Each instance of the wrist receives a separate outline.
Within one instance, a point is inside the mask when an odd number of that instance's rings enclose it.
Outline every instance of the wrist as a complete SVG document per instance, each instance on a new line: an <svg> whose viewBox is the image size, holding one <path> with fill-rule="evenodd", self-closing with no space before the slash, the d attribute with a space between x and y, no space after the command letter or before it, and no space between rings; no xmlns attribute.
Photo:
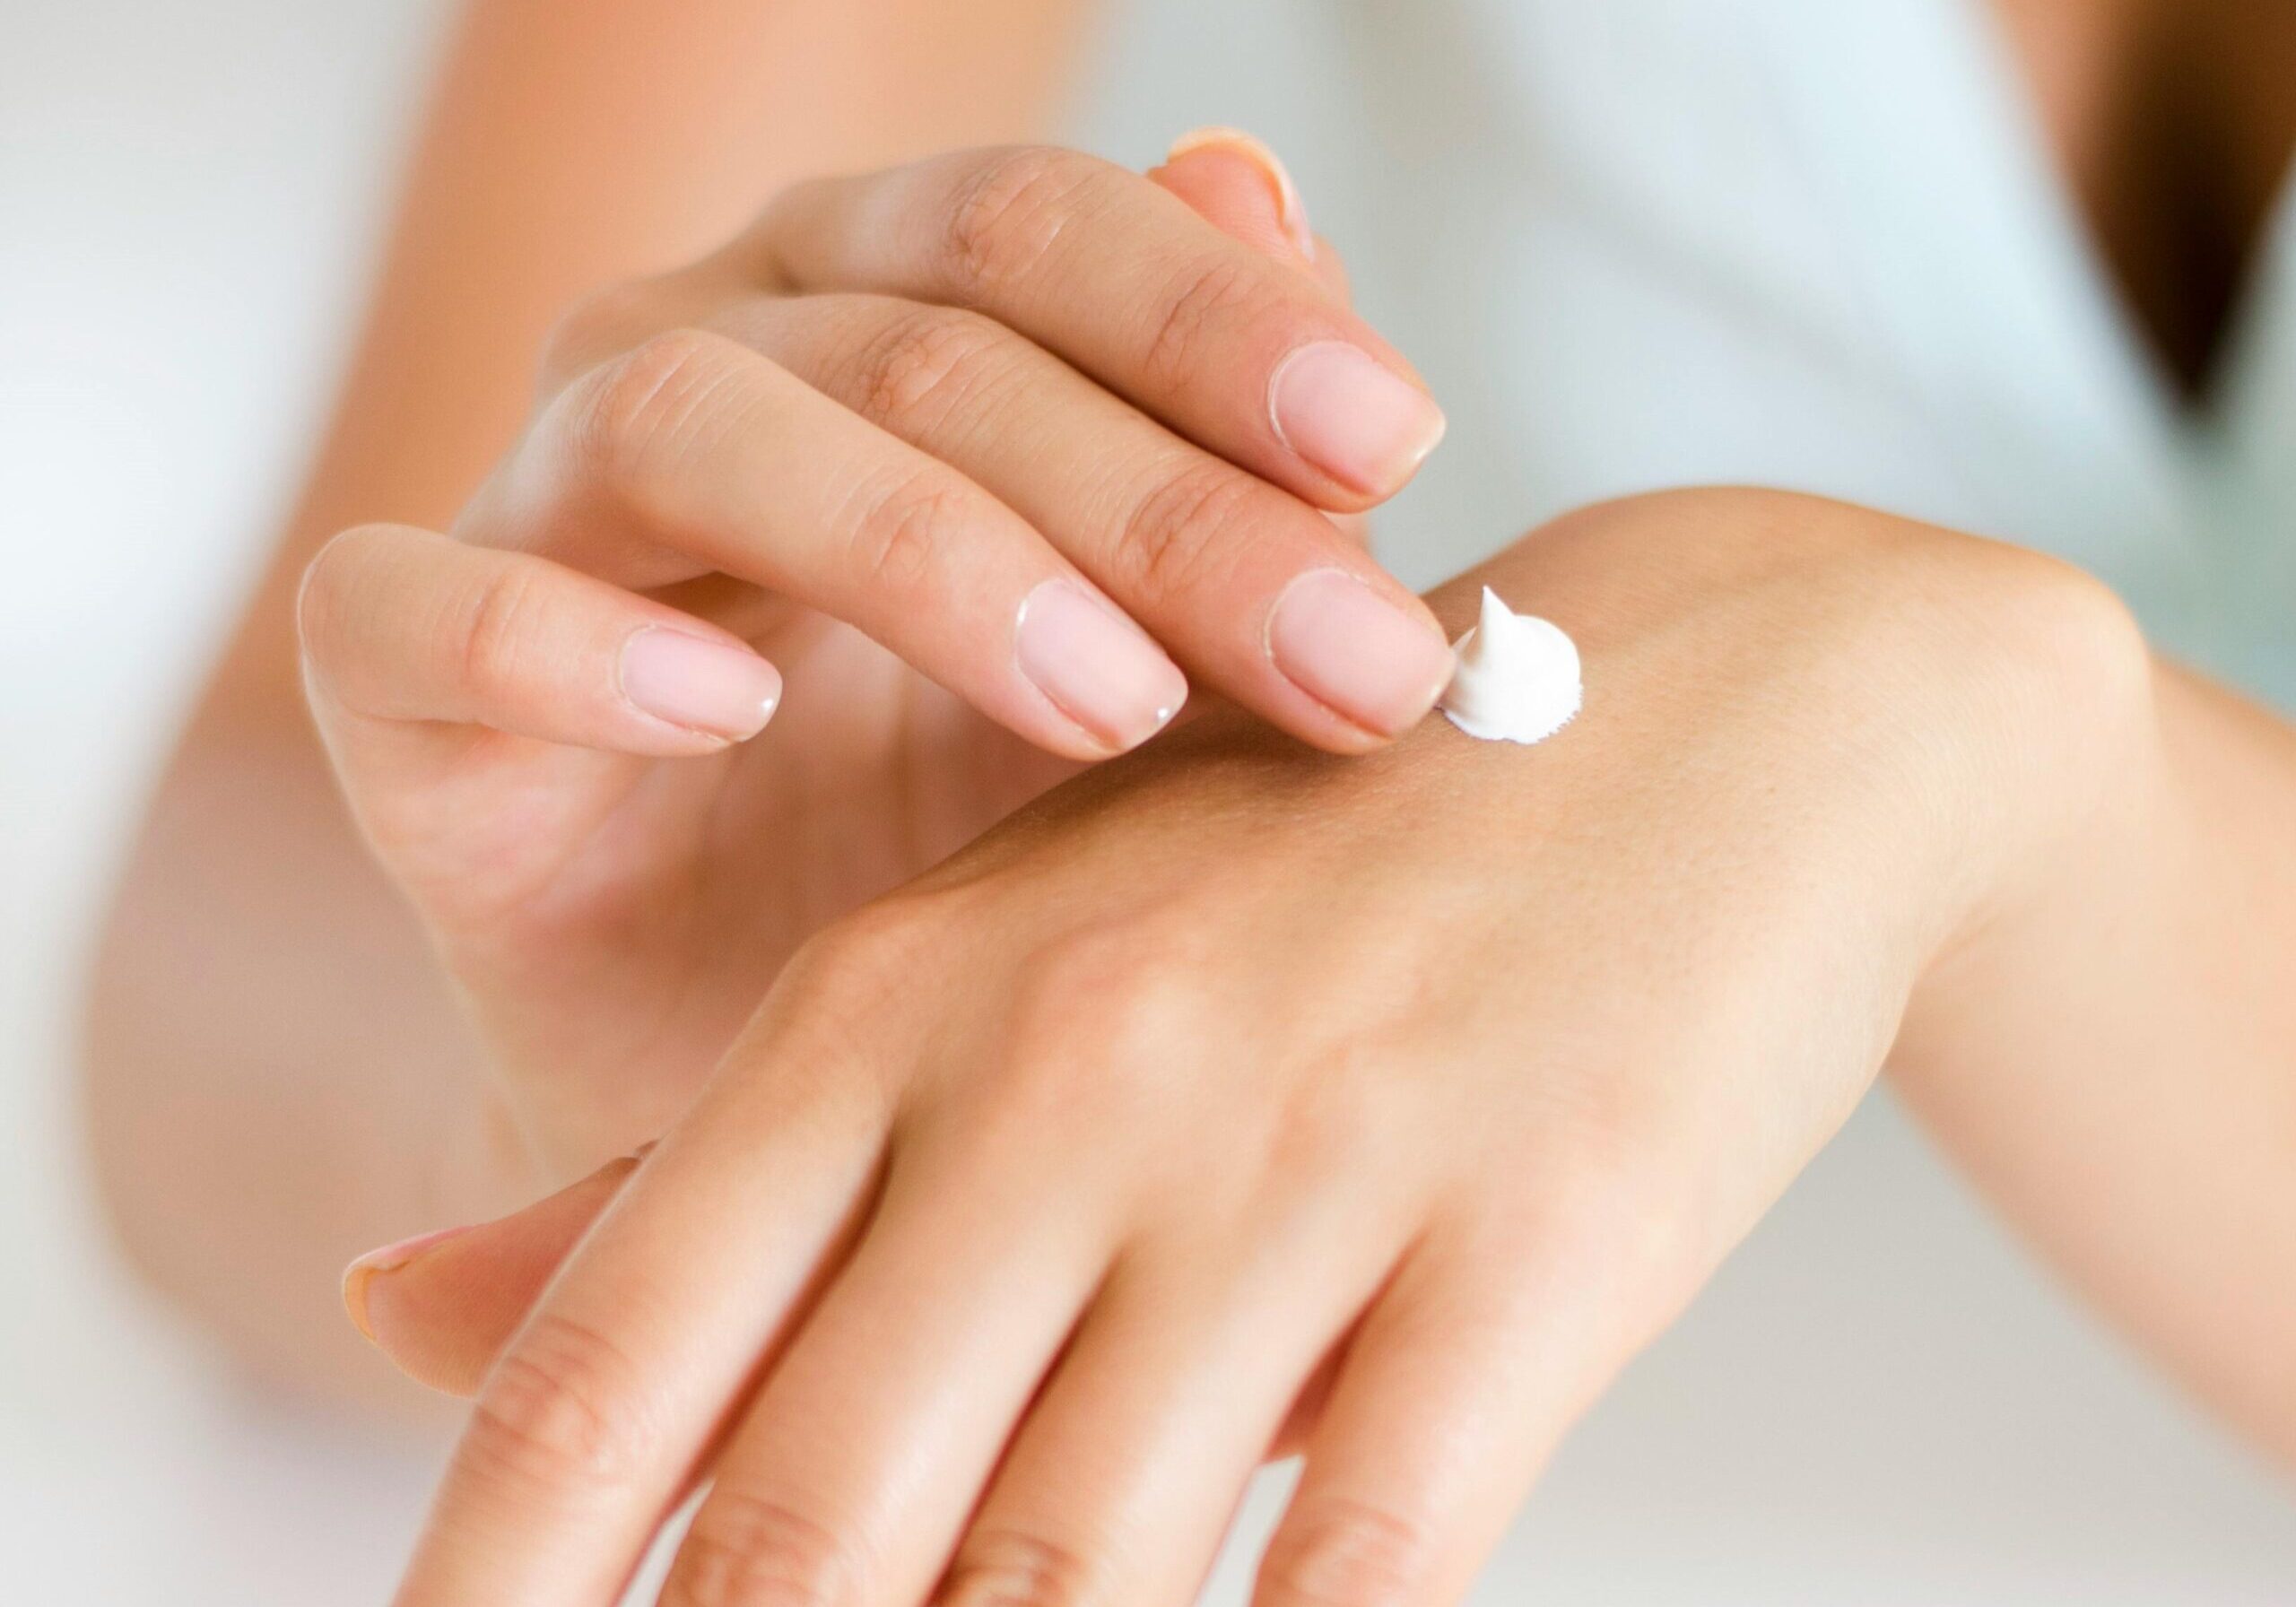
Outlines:
<svg viewBox="0 0 2296 1607"><path fill-rule="evenodd" d="M1909 995L1935 969L2038 904L2062 899L2126 849L2161 792L2149 650L2127 610L2108 588L2075 568L2024 550L1796 494L1729 489L1667 492L1584 509L1535 532L1429 598L1447 628L1464 629L1486 583L1518 608L1554 618L1577 638L1587 665L1587 712L1550 762L1505 766L1552 796L1557 784L1625 795L1658 779L1704 786L1757 778L1776 795L1773 814L1806 817L1799 842L1781 833L1770 862L1780 876L1849 878ZM1436 720L1419 739L1476 765L1483 749ZM1667 778L1615 771L1605 750L1645 766L1653 750L1667 752Z"/></svg>
<svg viewBox="0 0 2296 1607"><path fill-rule="evenodd" d="M1684 886L1727 864L1765 882L1778 931L1867 950L1887 1016L1947 1013L1945 977L1984 969L2048 908L2064 906L2142 838L2158 788L2149 654L2128 612L2109 590L2075 569L2022 550L1799 495L1730 490L1671 492L1583 509L1537 531L1428 598L1448 630L1472 624L1481 586L1570 630L1586 663L1587 710L1569 730L1535 750L1473 741L1436 716L1386 752L1340 761L1306 754L1245 717L1213 713L1163 750L1194 766L1283 767L1303 808L1318 787L1406 810L1418 832L1453 841L1447 812L1465 810L1487 870L1501 872L1511 843L1529 856L1557 835L1626 830L1688 789L1718 833L1700 864L1682 866Z"/></svg>
<svg viewBox="0 0 2296 1607"><path fill-rule="evenodd" d="M2118 922L2158 850L2171 839L2172 795L2155 712L2153 660L2136 622L2109 588L2068 565L1993 543L1969 542L1987 589L1977 596L1996 648L1984 679L1992 717L1977 725L1979 789L1970 799L1967 877L1914 984L1892 1068L1900 1081L1921 1078L1927 1067L1966 1057L1974 1036L1991 1036L2016 997L2033 989L2055 957L2081 951L2074 933L2094 934Z"/></svg>

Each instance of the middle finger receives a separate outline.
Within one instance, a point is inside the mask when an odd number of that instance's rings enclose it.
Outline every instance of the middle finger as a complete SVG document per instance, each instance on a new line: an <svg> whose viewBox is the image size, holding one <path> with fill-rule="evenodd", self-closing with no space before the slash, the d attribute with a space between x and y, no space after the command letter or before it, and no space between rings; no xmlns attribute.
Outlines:
<svg viewBox="0 0 2296 1607"><path fill-rule="evenodd" d="M895 1145L883 1202L864 1240L774 1370L713 1469L714 1487L697 1512L662 1595L663 1607L709 1607L752 1601L911 1603L923 1599L1008 1436L1101 1275L1117 1233L1113 1208L1042 1163L1018 1167L987 1160L946 1131Z"/></svg>
<svg viewBox="0 0 2296 1607"><path fill-rule="evenodd" d="M1196 677L1302 738L1340 751L1356 751L1405 729L1422 717L1449 676L1452 654L1426 606L1308 503L1184 439L1031 342L980 314L872 295L751 299L721 317L720 327L900 439L952 466L1026 520L1162 643Z"/></svg>
<svg viewBox="0 0 2296 1607"><path fill-rule="evenodd" d="M1356 510L1395 493L1441 437L1443 416L1391 347L1306 275L1220 232L1178 198L1140 175L1074 151L1021 147L957 152L881 174L812 181L784 193L769 209L752 240L758 278L801 291L864 290L976 308L1020 332L1221 456L1334 510Z"/></svg>

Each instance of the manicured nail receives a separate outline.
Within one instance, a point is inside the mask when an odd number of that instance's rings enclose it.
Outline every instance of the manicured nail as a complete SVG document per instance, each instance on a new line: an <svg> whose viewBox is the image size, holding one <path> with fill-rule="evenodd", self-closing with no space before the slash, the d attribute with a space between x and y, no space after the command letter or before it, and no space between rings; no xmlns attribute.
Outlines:
<svg viewBox="0 0 2296 1607"><path fill-rule="evenodd" d="M1384 497L1401 488L1441 439L1447 423L1432 398L1370 354L1345 341L1315 342L1294 350L1278 365L1270 384L1270 413L1277 435L1299 456L1360 491Z"/></svg>
<svg viewBox="0 0 2296 1607"><path fill-rule="evenodd" d="M429 1250L469 1230L467 1226L457 1226L426 1233L368 1252L350 1263L342 1278L342 1295L347 1314L363 1337L373 1342L375 1337L368 1316L369 1290L374 1276L401 1270Z"/></svg>
<svg viewBox="0 0 2296 1607"><path fill-rule="evenodd" d="M1444 637L1431 621L1413 615L1352 575L1334 568L1300 575L1283 592L1269 617L1265 642L1271 659L1286 678L1352 722L1383 736L1397 735L1423 717L1451 677L1455 658Z"/></svg>
<svg viewBox="0 0 2296 1607"><path fill-rule="evenodd" d="M782 692L782 678L772 665L748 649L664 628L649 628L634 634L624 646L620 665L621 691L632 706L659 720L691 731L732 741L755 736L770 717Z"/></svg>
<svg viewBox="0 0 2296 1607"><path fill-rule="evenodd" d="M1303 204L1288 169L1269 146L1255 136L1236 128L1214 126L1191 131L1176 140L1166 155L1168 164L1196 152L1216 150L1233 153L1258 169L1274 190L1281 226L1296 248L1312 261L1316 255L1315 239Z"/></svg>
<svg viewBox="0 0 2296 1607"><path fill-rule="evenodd" d="M1023 601L1017 623L1016 660L1022 673L1065 715L1112 752L1126 751L1168 724L1187 697L1187 680L1155 642L1127 620L1072 582L1057 578L1041 583Z"/></svg>

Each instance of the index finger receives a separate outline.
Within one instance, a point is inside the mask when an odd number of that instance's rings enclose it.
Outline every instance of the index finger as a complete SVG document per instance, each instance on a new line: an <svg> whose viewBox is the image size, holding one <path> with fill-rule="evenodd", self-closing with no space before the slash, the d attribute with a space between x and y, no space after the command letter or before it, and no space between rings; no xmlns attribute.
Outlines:
<svg viewBox="0 0 2296 1607"><path fill-rule="evenodd" d="M709 1448L741 1406L750 1380L797 1320L810 1294L856 1233L872 1199L886 1129L883 1095L873 1078L839 1074L757 1074L719 1084L663 1142L597 1220L487 1374L395 1601L397 1607L561 1607L617 1601L647 1544L704 1468ZM775 1031L770 1005L756 1041L762 1060L820 1068L851 1049L815 1030Z"/></svg>
<svg viewBox="0 0 2296 1607"><path fill-rule="evenodd" d="M1223 234L1170 192L1130 170L1084 154L1044 146L964 152L879 174L812 181L786 192L770 205L751 241L767 274L792 290L865 290L979 310L1044 346L1207 449L1327 510L1358 511L1399 491L1442 436L1443 415L1406 363L1357 316L1296 269Z"/></svg>

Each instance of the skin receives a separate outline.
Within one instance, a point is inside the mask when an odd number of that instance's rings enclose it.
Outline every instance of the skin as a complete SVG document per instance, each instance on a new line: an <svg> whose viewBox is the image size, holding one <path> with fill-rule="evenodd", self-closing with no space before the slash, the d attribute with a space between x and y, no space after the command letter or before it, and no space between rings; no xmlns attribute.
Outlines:
<svg viewBox="0 0 2296 1607"><path fill-rule="evenodd" d="M1343 752L1378 740L1287 682L1265 647L1270 608L1302 570L1341 571L1399 594L1356 544L1312 506L1202 450L1017 332L1055 284L1147 256L1167 265L1158 291L1125 291L1141 335L1103 354L1111 387L1177 414L1210 380L1170 387L1148 343L1211 274L1272 334L1256 343L1203 327L1224 392L1263 392L1283 352L1327 335L1345 315L1292 245L1256 249L1218 227L1221 206L1264 220L1274 192L1249 154L1201 150L1155 182L1064 152L988 150L790 195L726 250L688 273L615 291L562 327L535 426L447 539L403 527L363 527L333 542L311 565L299 604L314 709L367 838L426 918L485 1032L510 1115L551 1176L575 1177L674 1120L794 947L827 920L923 868L1103 747L1025 683L1012 642L1023 602L1048 574L1091 586L1043 532L1227 687ZM767 739L669 724L634 707L625 690L629 645L658 630L772 658L798 691ZM952 260L986 251L979 311L752 277L758 261L854 252L854 216L909 205L935 222L917 232ZM1078 259L1051 260L1018 235L981 248L947 243L982 195L1036 186L1108 227L1066 233ZM868 258L851 265L861 282L975 270ZM1413 672L1412 701L1431 699L1450 658L1431 616L1407 598L1437 656L1436 679ZM1265 408L1246 413L1247 451L1268 449Z"/></svg>
<svg viewBox="0 0 2296 1607"><path fill-rule="evenodd" d="M1319 760L1230 713L1065 786L927 875L828 928L793 960L692 1111L645 1158L491 1233L584 1236L492 1365L398 1600L417 1604L611 1601L657 1525L700 1476L714 1479L664 1596L678 1607L755 1601L1187 1601L1247 1474L1274 1444L1304 1448L1303 1484L1260 1576L1264 1603L1448 1601L1461 1592L1562 1430L1697 1287L1851 1108L1892 1049L1941 1110L2013 1046L2031 1082L2085 1074L2148 1103L2191 1062L2232 1067L2255 1105L2176 1120L2227 1172L2205 1201L2149 1182L2088 1191L2039 1215L2157 1301L2203 1300L2218 1323L2160 1330L2268 1436L2296 1426L2279 1360L2296 1329L2296 1287L2257 1276L2296 1243L2296 1212L2256 1180L2287 1168L2288 1055L2239 1046L2284 1005L2264 981L2230 1029L2214 1003L2222 946L2193 947L2191 893L2158 896L2217 852L2164 751L2165 708L2139 636L2107 593L2051 561L1850 508L1756 492L1704 491L1595 509L1547 529L1434 600L1457 625L1483 582L1542 600L1585 651L1592 701L1578 724L1536 751L1474 743L1436 721L1376 760ZM2016 1169L2108 1166L2092 1135L2034 1134ZM2150 1258L2138 1220L2164 1211L2219 1254ZM2188 1060L2110 1047L2168 1030L2193 1035ZM2158 931L2125 927L2133 883ZM2098 1019L2095 1041L2037 1023ZM2296 779L2283 731L2274 785Z"/></svg>
<svg viewBox="0 0 2296 1607"><path fill-rule="evenodd" d="M935 0L810 6L698 0L675 13L614 0L473 0L454 40L417 147L337 413L274 558L157 788L93 966L86 1039L89 1142L117 1240L143 1276L275 1385L355 1399L385 1416L437 1416L343 1322L335 1287L346 1259L417 1224L468 1220L510 1209L561 1178L534 1156L428 934L352 821L305 704L294 602L311 557L345 526L380 519L444 530L517 439L533 408L537 354L573 304L609 285L689 261L734 236L775 191L812 174L865 169L947 149L1042 136L1072 64L1079 15L1069 0L1003 0L958 12ZM894 821L931 813L918 766L892 751L867 805ZM208 959L194 976L179 962L187 940Z"/></svg>
<svg viewBox="0 0 2296 1607"><path fill-rule="evenodd" d="M1066 0L999 0L995 13L898 0L827 7L704 0L667 19L612 0L472 0L432 104L339 407L299 508L155 794L92 966L86 1038L88 1124L95 1169L119 1245L150 1281L267 1377L404 1414L423 1409L341 1325L328 1289L344 1259L413 1223L469 1221L504 1211L551 1186L422 928L352 824L303 705L294 601L309 558L344 526L379 519L444 530L520 432L531 409L535 355L570 305L606 285L698 256L746 225L763 198L796 178L1041 133L1072 60L1080 9ZM2144 220L2156 239L2177 226L2144 196L2126 131L2162 75L2144 72L2135 1L1998 0L2051 147L2103 239L2112 214ZM2185 96L2191 103L2269 109L2286 65L2255 13L2228 3L2172 9L2226 48L2173 52L2174 77L2209 59L2231 74L2224 92ZM904 761L891 766L866 806L924 818L962 782ZM2287 150L2266 116L2241 113L2217 141L2250 176L2276 174ZM2133 310L2168 343L2166 308L2208 300L2170 280L2169 301L2119 267ZM178 962L188 933L207 960L195 976Z"/></svg>
<svg viewBox="0 0 2296 1607"><path fill-rule="evenodd" d="M654 1522L700 1470L719 1475L674 1589L700 1604L796 1583L914 1600L941 1574L983 1599L1087 1600L1112 1576L1176 1600L1192 1585L1243 1472L1274 1443L1306 1446L1309 1481L1265 1575L1270 1601L1441 1600L1457 1591L1566 1422L1697 1286L1891 1057L1917 1104L2037 1242L2266 1445L2296 1445L2281 1358L2295 1340L2285 970L2296 760L2284 726L2149 659L2110 599L2056 565L1851 509L1727 491L1587 513L1471 577L1533 596L1580 637L1601 704L1533 764L1431 724L1377 759L1318 759L1231 709L1056 792L923 881L863 905L1062 770L992 746L1000 726L1078 760L985 674L1011 657L955 597L951 633L886 644L954 686L939 702L894 658L832 625L875 594L796 567L678 422L578 401L638 352L709 398L759 371L706 342L659 346L657 308L836 396L837 383L759 308L794 289L968 301L1007 362L1057 354L1125 413L1053 460L1156 430L1233 471L1257 508L1352 508L1364 493L1305 478L1257 429L1274 367L1306 321L1374 349L1286 224L1276 190L1229 156L1228 178L1034 187L1074 260L1175 263L1224 249L1247 326L1200 322L1205 351L1126 369L1108 338L1137 308L1002 304L939 271L855 256L887 239L948 242L947 162L798 192L759 226L782 283L741 249L598 304L561 335L538 422L448 540L371 528L330 548L301 595L314 699L361 822L476 1010L487 1064L414 1132L377 1123L361 1182L469 1199L527 1190L670 1125L664 1145L497 1227L369 1261L352 1288L378 1336L482 1400L404 1591L407 1602L607 1600ZM820 670L851 701L738 752L628 724L596 647L668 610ZM1074 563L1211 684L1335 750L1370 744L1283 696L1247 646L1293 569L1202 604L1156 594L1126 552L1079 539L1043 464L992 493L1030 527L993 550ZM568 445L665 439L682 517L588 520ZM767 885L778 866L737 854L812 831L862 848L818 888ZM983 488L1000 470L868 419L869 386L845 410ZM147 1260L265 1269L277 1261L160 1237ZM1281 520L1303 565L1356 561L1309 515ZM691 855L702 812L740 822L724 863ZM533 605L456 613L453 600L502 594ZM115 1074L99 1119L143 1108ZM1534 823L1492 854L1493 812ZM1153 375L1225 378L1158 394ZM1456 627L1471 588L1435 599ZM893 227L839 227L857 204Z"/></svg>

